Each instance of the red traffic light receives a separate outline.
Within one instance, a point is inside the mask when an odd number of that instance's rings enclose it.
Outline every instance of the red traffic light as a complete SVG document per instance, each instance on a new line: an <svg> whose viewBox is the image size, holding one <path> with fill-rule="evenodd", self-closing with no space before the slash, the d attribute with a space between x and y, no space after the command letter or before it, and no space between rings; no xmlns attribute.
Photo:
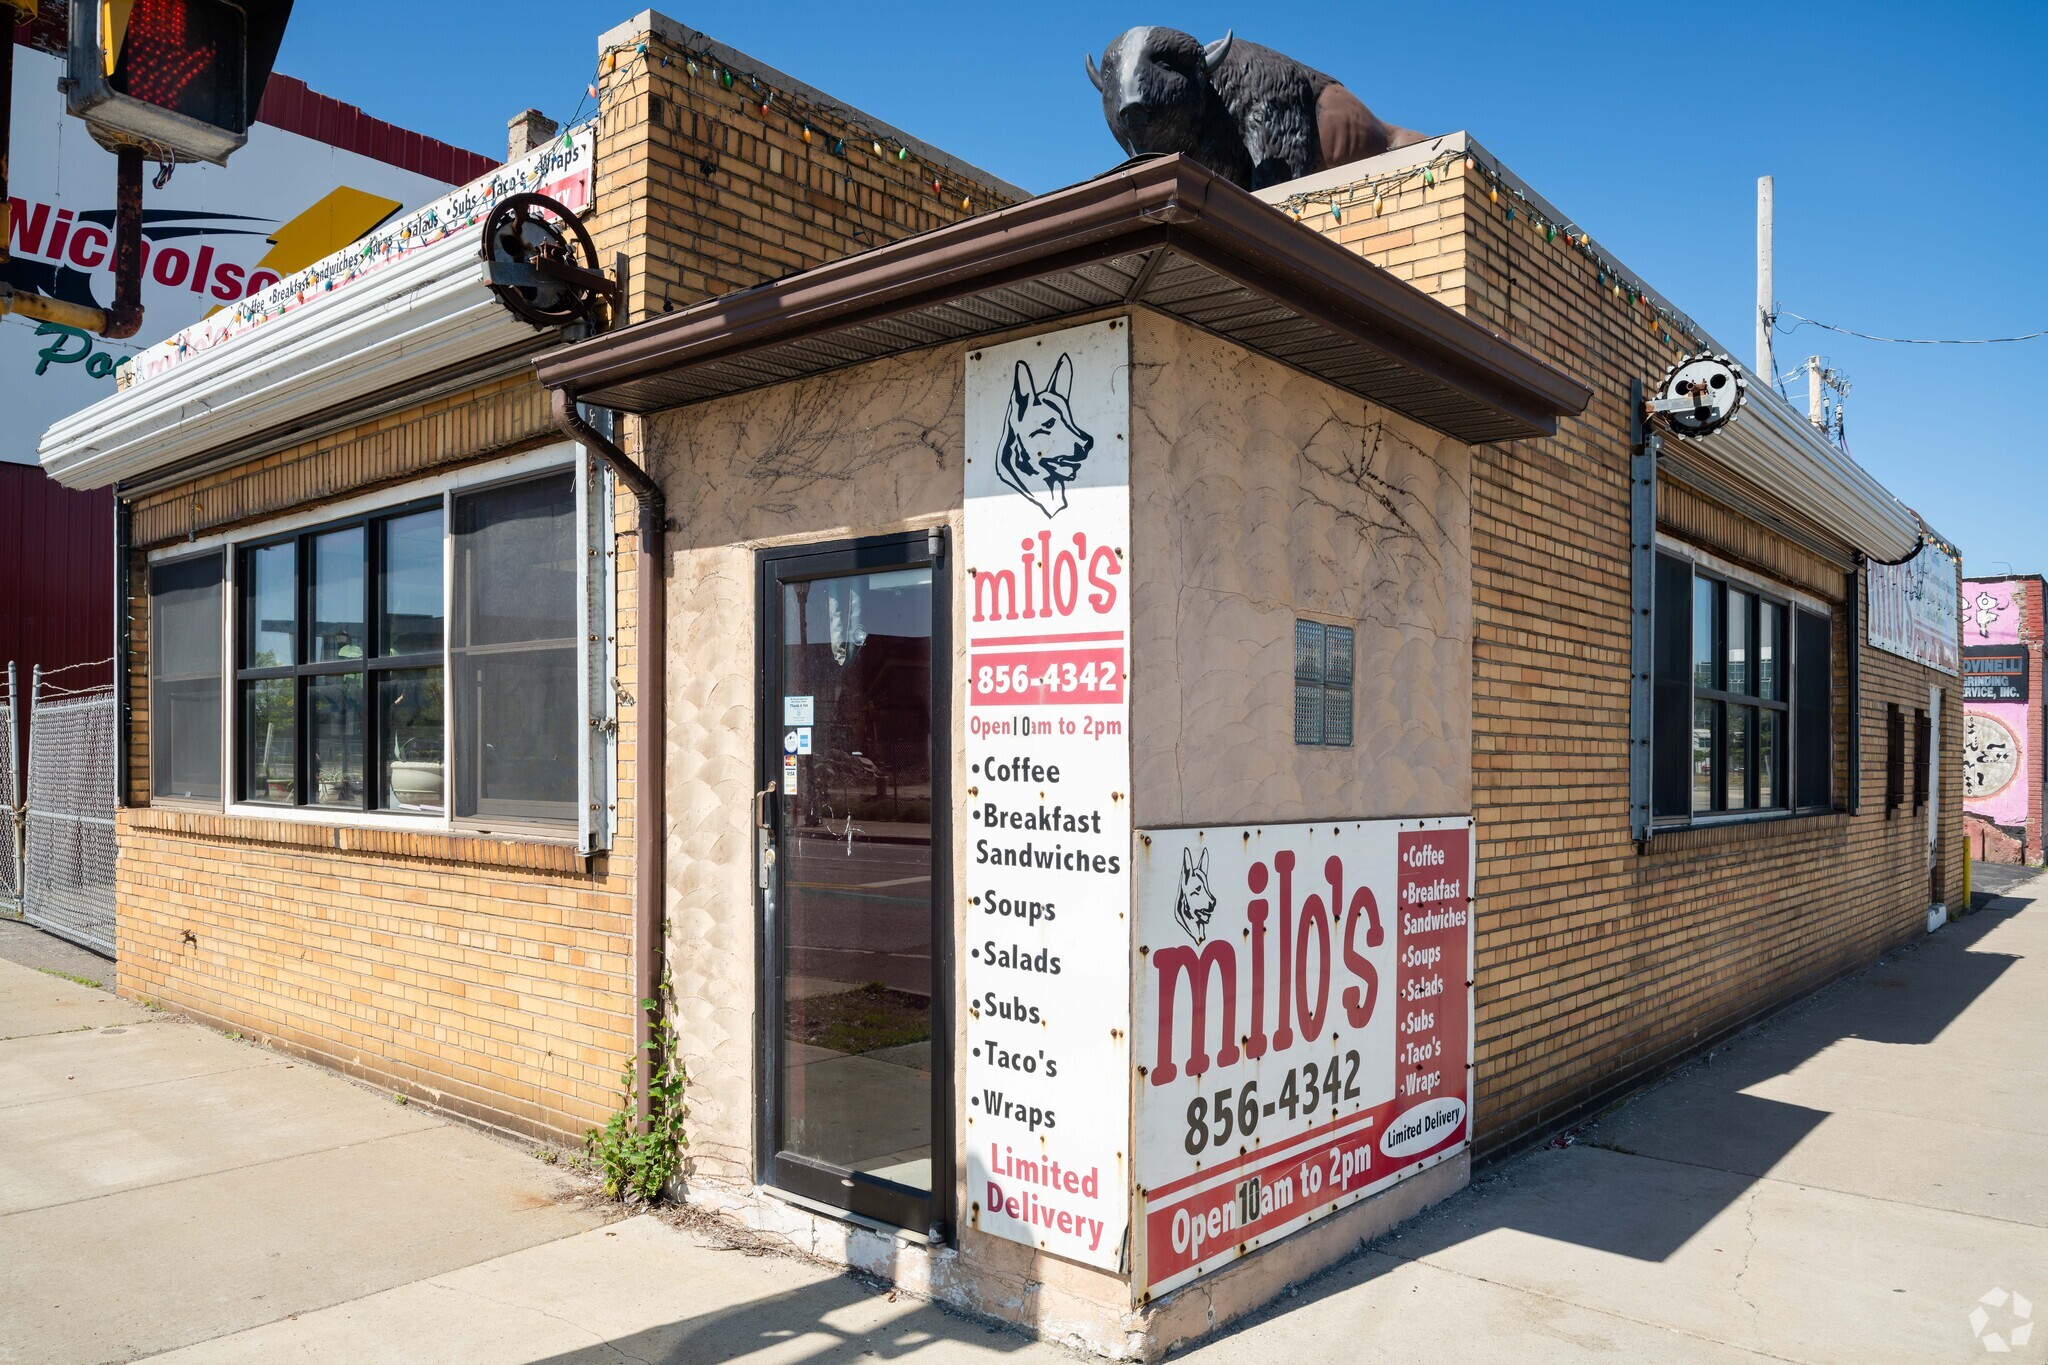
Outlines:
<svg viewBox="0 0 2048 1365"><path fill-rule="evenodd" d="M139 146L154 156L221 162L243 144L258 109L291 9L291 0L72 0L67 95L70 112L86 120L104 146Z"/></svg>
<svg viewBox="0 0 2048 1365"><path fill-rule="evenodd" d="M246 18L241 8L216 0L135 0L108 84L116 92L232 132L245 132L254 112L245 107Z"/></svg>

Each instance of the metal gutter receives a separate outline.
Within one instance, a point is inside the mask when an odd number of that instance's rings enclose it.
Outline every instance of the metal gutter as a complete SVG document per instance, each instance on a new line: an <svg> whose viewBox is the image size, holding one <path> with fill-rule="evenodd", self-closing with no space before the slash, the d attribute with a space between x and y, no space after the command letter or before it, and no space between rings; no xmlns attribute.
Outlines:
<svg viewBox="0 0 2048 1365"><path fill-rule="evenodd" d="M1343 341L1370 349L1473 403L1511 419L1530 435L1553 433L1557 417L1584 411L1590 388L1284 215L1183 156L1145 161L1051 194L552 352L536 363L542 383L620 405L607 391L639 379L770 349L786 343L871 323L1076 267L1166 248L1310 321Z"/></svg>

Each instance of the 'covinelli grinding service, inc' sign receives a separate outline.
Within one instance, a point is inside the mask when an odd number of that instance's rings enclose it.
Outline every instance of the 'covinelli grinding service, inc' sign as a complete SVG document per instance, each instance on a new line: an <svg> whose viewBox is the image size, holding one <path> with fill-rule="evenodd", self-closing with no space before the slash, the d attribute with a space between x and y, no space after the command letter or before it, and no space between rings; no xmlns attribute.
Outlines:
<svg viewBox="0 0 2048 1365"><path fill-rule="evenodd" d="M1467 1147L1471 1129L1472 822L1459 818L1141 831L1139 856L1134 1290L1141 1299L1179 1286L1444 1160Z"/></svg>

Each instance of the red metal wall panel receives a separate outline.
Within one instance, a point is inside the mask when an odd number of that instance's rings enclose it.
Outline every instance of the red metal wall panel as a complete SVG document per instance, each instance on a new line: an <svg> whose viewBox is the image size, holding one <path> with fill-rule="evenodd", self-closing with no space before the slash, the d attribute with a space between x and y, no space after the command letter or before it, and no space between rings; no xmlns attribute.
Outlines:
<svg viewBox="0 0 2048 1365"><path fill-rule="evenodd" d="M20 687L26 692L32 667L40 665L46 672L81 664L55 676L60 685L72 688L110 683L113 647L113 574L114 501L111 489L82 492L62 488L35 466L0 462L0 672L10 660L16 663Z"/></svg>

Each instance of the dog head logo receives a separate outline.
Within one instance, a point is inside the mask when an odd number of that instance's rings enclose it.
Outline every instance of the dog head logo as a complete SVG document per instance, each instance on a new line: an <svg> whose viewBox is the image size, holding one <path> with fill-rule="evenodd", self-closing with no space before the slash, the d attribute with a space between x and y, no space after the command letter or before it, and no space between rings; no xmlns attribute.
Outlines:
<svg viewBox="0 0 2048 1365"><path fill-rule="evenodd" d="M1198 946L1205 940L1207 925L1217 905L1217 899L1210 888L1208 851L1205 847L1197 860L1192 850L1184 849L1175 914L1176 921Z"/></svg>
<svg viewBox="0 0 2048 1365"><path fill-rule="evenodd" d="M1051 518L1067 507L1067 485L1075 478L1092 450L1093 437L1079 428L1072 415L1071 401L1074 367L1069 355L1062 353L1044 389L1038 388L1028 364L1020 360L1016 366L1013 393L1005 409L1005 430L997 460L998 476Z"/></svg>

